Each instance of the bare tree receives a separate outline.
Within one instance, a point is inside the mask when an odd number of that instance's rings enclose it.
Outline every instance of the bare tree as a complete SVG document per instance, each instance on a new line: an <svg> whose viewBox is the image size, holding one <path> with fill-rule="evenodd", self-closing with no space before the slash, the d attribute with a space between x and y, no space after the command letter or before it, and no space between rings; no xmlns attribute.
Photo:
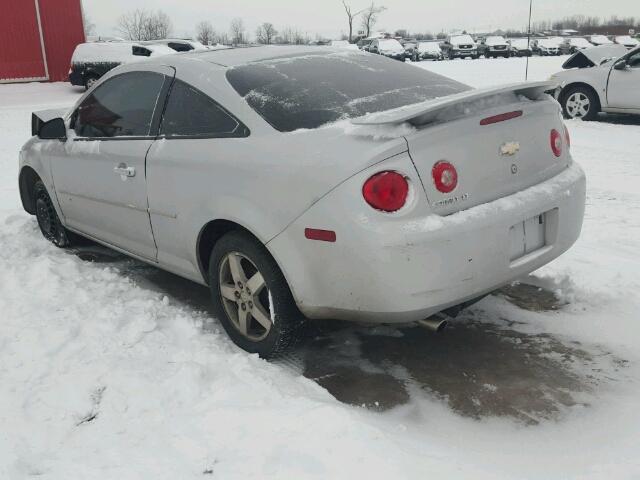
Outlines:
<svg viewBox="0 0 640 480"><path fill-rule="evenodd" d="M354 18L361 14L365 10L356 11L358 12L353 12L351 6L346 3L346 0L342 0L346 15L347 15L349 28L348 40L351 44L353 35L353 24Z"/></svg>
<svg viewBox="0 0 640 480"><path fill-rule="evenodd" d="M169 16L164 12L159 10L154 14L151 15L147 27L149 39L151 40L167 38L171 35L173 28L172 22Z"/></svg>
<svg viewBox="0 0 640 480"><path fill-rule="evenodd" d="M366 33L366 36L369 37L372 29L377 21L378 15L387 8L383 6L376 6L374 1L373 3L363 11L362 16L361 24Z"/></svg>
<svg viewBox="0 0 640 480"><path fill-rule="evenodd" d="M132 40L141 40L143 35L144 29L147 22L148 12L144 10L136 9L135 11L131 11L120 16L118 20L117 29L125 38Z"/></svg>
<svg viewBox="0 0 640 480"><path fill-rule="evenodd" d="M129 40L155 40L169 37L172 30L172 22L168 15L161 11L155 13L140 9L136 9L120 16L118 20L117 30Z"/></svg>
<svg viewBox="0 0 640 480"><path fill-rule="evenodd" d="M235 18L231 21L230 30L233 44L239 44L244 43L244 39L245 29L243 20L240 18Z"/></svg>
<svg viewBox="0 0 640 480"><path fill-rule="evenodd" d="M197 24L196 29L196 37L198 41L205 45L210 45L214 43L215 38L216 34L212 24L208 21L202 21Z"/></svg>
<svg viewBox="0 0 640 480"><path fill-rule="evenodd" d="M271 44L274 39L278 33L273 24L268 22L265 22L257 28L256 33L256 38L259 43L264 44Z"/></svg>

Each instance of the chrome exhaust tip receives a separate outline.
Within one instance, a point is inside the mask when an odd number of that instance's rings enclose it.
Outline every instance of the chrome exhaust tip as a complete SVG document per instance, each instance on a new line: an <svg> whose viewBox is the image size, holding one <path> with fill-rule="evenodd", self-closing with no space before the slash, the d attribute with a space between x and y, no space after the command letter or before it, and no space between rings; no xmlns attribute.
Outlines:
<svg viewBox="0 0 640 480"><path fill-rule="evenodd" d="M417 324L429 330L438 333L442 332L446 328L448 321L440 317L431 317L426 319L417 321Z"/></svg>

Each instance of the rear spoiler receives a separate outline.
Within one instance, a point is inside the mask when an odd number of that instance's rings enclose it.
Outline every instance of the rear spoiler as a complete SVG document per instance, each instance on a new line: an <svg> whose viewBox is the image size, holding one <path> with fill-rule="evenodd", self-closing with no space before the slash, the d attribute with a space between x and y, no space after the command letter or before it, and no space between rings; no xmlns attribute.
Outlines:
<svg viewBox="0 0 640 480"><path fill-rule="evenodd" d="M33 112L31 122L31 128L32 136L37 136L41 126L51 120L58 118L64 118L67 112L65 109L47 109L49 110L44 110Z"/></svg>
<svg viewBox="0 0 640 480"><path fill-rule="evenodd" d="M447 108L463 103L472 102L483 98L506 93L512 93L523 96L531 100L538 100L548 91L555 89L556 83L548 81L541 81L537 82L525 82L481 89L475 89L439 98L408 106L372 114L351 120L354 125L377 125L398 124L406 122L416 125L422 125L431 121Z"/></svg>

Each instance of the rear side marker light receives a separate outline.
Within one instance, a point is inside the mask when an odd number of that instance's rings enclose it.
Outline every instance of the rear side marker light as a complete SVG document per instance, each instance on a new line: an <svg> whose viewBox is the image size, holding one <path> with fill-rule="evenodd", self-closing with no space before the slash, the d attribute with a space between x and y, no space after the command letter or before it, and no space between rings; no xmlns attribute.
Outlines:
<svg viewBox="0 0 640 480"><path fill-rule="evenodd" d="M329 242L336 242L336 234L334 231L317 229L311 228L305 228L305 236L307 239L314 240Z"/></svg>
<svg viewBox="0 0 640 480"><path fill-rule="evenodd" d="M407 200L409 189L408 181L404 176L397 172L391 171L385 171L376 174L369 178L364 184L362 190L363 197L368 204L374 208L386 212L394 212L401 209L405 204Z"/></svg>
<svg viewBox="0 0 640 480"><path fill-rule="evenodd" d="M561 157L562 153L563 142L561 134L557 130L553 129L550 134L550 143L551 149L553 153L556 157Z"/></svg>
<svg viewBox="0 0 640 480"><path fill-rule="evenodd" d="M523 115L523 111L513 111L489 117L485 118L480 121L480 125L483 126L497 123L501 122L520 117Z"/></svg>
<svg viewBox="0 0 640 480"><path fill-rule="evenodd" d="M432 177L437 190L443 193L450 193L457 187L458 179L458 175L454 166L450 163L446 161L439 161L432 167Z"/></svg>
<svg viewBox="0 0 640 480"><path fill-rule="evenodd" d="M565 142L567 146L568 150L571 146L571 141L569 131L565 124L564 128L565 138Z"/></svg>

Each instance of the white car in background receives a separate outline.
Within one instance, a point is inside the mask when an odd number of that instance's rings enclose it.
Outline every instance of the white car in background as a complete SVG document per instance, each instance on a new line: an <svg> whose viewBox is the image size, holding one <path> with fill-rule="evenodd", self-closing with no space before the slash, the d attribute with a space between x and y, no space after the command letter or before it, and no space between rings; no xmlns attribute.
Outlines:
<svg viewBox="0 0 640 480"><path fill-rule="evenodd" d="M465 58L469 57L473 59L479 58L478 46L471 36L466 34L449 35L443 43L441 47L443 51L445 58L450 59L461 58Z"/></svg>
<svg viewBox="0 0 640 480"><path fill-rule="evenodd" d="M369 46L369 52L379 54L396 60L405 61L406 55L405 49L399 41L395 39L374 39Z"/></svg>
<svg viewBox="0 0 640 480"><path fill-rule="evenodd" d="M561 49L563 52L572 54L580 50L581 50L595 46L585 38L581 37L572 37L564 40L561 46Z"/></svg>
<svg viewBox="0 0 640 480"><path fill-rule="evenodd" d="M607 36L603 35L592 35L588 37L587 37L590 42L591 43L596 46L605 45L610 45L614 43L614 42L610 40Z"/></svg>
<svg viewBox="0 0 640 480"><path fill-rule="evenodd" d="M613 41L617 44L624 45L626 48L631 49L635 48L639 46L640 46L640 41L628 35L623 35L625 36L616 36Z"/></svg>
<svg viewBox="0 0 640 480"><path fill-rule="evenodd" d="M418 53L418 60L443 60L444 58L442 50L438 41L425 41L423 42L419 42L417 47Z"/></svg>
<svg viewBox="0 0 640 480"><path fill-rule="evenodd" d="M480 54L482 54L487 58L495 58L500 57L508 58L510 55L510 46L503 36L489 36L482 41L478 48Z"/></svg>
<svg viewBox="0 0 640 480"><path fill-rule="evenodd" d="M536 40L536 49L539 55L544 56L555 56L560 55L560 46L562 43L563 39L559 38L548 38L544 39Z"/></svg>
<svg viewBox="0 0 640 480"><path fill-rule="evenodd" d="M532 55L532 42L527 38L513 38L508 40L509 46L510 44L511 55L520 57L524 56L528 57Z"/></svg>
<svg viewBox="0 0 640 480"><path fill-rule="evenodd" d="M569 118L580 118L584 120L593 120L599 112L640 114L640 47L628 52L623 45L608 45L582 50L570 57L563 65L564 70L551 76L551 80L558 83L554 96L561 104L565 116Z"/></svg>

